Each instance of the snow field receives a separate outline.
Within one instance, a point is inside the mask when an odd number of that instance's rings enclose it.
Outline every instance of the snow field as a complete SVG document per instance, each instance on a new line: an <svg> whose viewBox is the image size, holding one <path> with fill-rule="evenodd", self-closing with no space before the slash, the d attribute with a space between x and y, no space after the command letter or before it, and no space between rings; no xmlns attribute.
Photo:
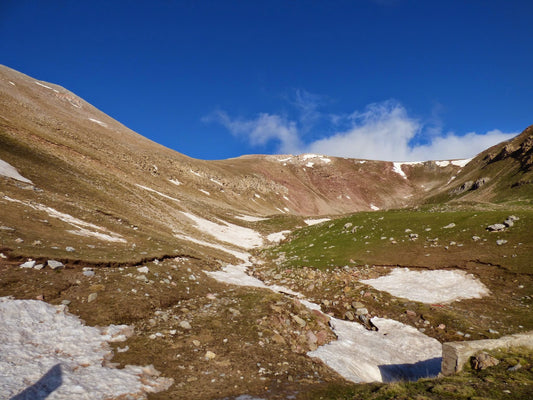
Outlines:
<svg viewBox="0 0 533 400"><path fill-rule="evenodd" d="M320 219L307 219L303 221L309 226L319 224L323 222L329 221L332 219L328 218L324 218Z"/></svg>
<svg viewBox="0 0 533 400"><path fill-rule="evenodd" d="M413 380L423 377L436 376L440 371L440 366L442 351L440 342L423 334L414 328L393 320L373 317L372 322L378 327L379 331L369 331L360 324L348 321L331 318L330 325L337 336L336 340L307 353L310 357L317 357L345 378L356 383L365 382L384 382L403 379L409 379ZM276 285L268 286L258 279L248 275L246 270L250 262L236 266L231 264L218 271L205 273L222 282L236 285L266 288L278 293L285 293L298 298L303 305L313 310L321 310L320 306L304 299L302 295L289 289Z"/></svg>
<svg viewBox="0 0 533 400"><path fill-rule="evenodd" d="M278 243L285 239L287 234L288 234L292 231L288 230L284 230L284 231L277 232L270 234L267 236L267 240L272 243Z"/></svg>
<svg viewBox="0 0 533 400"><path fill-rule="evenodd" d="M195 223L196 228L214 237L220 241L230 243L242 248L248 249L258 247L263 244L262 236L257 232L249 228L243 227L220 220L221 224L216 223L187 212L180 212Z"/></svg>
<svg viewBox="0 0 533 400"><path fill-rule="evenodd" d="M17 169L8 163L0 159L0 175L30 184L34 183L30 180L22 176L17 170Z"/></svg>
<svg viewBox="0 0 533 400"><path fill-rule="evenodd" d="M0 372L0 392L8 398L21 392L42 379L40 387L33 387L34 398L46 398L50 400L71 399L104 399L124 395L135 395L139 398L145 398L145 393L167 389L172 382L171 378L152 378L153 367L128 366L120 370L103 366L105 361L112 354L108 342L125 340L132 332L127 325L111 326L102 330L84 325L76 316L66 313L64 306L53 306L38 300L15 300L4 297L0 299ZM54 382L59 385L48 397L41 392ZM56 377L42 377L47 373L55 371Z"/></svg>
<svg viewBox="0 0 533 400"><path fill-rule="evenodd" d="M395 296L425 303L447 303L461 299L480 298L489 294L489 290L479 281L472 275L467 274L463 271L457 270L440 270L412 271L408 269L400 268L396 268L388 275L380 277L375 279L363 280L361 282L369 285L380 291L385 291Z"/></svg>

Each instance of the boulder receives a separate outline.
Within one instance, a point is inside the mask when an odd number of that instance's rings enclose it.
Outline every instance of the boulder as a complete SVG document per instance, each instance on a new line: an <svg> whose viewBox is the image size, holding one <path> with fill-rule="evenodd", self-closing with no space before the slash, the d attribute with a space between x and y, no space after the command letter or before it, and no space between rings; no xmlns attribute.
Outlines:
<svg viewBox="0 0 533 400"><path fill-rule="evenodd" d="M502 231L506 229L506 225L499 223L495 223L497 224L488 225L486 229L489 231L494 232Z"/></svg>
<svg viewBox="0 0 533 400"><path fill-rule="evenodd" d="M63 269L65 267L63 263L55 260L48 260L47 263L48 267L49 267L53 270L59 269Z"/></svg>

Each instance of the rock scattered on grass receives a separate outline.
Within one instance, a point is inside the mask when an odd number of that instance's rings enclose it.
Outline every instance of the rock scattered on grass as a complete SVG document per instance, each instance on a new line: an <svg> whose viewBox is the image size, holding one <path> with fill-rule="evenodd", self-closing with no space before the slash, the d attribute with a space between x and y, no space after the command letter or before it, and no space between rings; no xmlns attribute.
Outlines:
<svg viewBox="0 0 533 400"><path fill-rule="evenodd" d="M20 265L20 268L34 268L34 267L36 264L36 262L32 260L29 260L24 263Z"/></svg>
<svg viewBox="0 0 533 400"><path fill-rule="evenodd" d="M59 269L63 269L65 267L63 263L55 260L48 260L47 263L48 267L49 267L53 270Z"/></svg>

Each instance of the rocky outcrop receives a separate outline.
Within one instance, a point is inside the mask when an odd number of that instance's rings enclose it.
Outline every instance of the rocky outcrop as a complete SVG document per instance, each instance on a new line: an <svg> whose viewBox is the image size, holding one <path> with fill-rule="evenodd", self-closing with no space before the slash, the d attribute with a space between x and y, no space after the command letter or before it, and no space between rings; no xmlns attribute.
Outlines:
<svg viewBox="0 0 533 400"><path fill-rule="evenodd" d="M442 348L442 364L441 373L444 375L451 375L461 371L464 365L469 361L471 357L482 351L487 350L502 349L516 347L524 347L533 348L533 331L502 337L498 339L489 339L472 341L454 342L443 343Z"/></svg>

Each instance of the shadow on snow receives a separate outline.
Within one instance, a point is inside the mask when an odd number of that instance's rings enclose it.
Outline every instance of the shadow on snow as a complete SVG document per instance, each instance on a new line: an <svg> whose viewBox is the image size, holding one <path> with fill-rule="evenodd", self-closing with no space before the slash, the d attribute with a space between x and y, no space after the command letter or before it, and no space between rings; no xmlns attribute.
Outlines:
<svg viewBox="0 0 533 400"><path fill-rule="evenodd" d="M44 400L53 392L60 387L63 381L62 376L62 372L60 364L56 364L45 374L44 374L40 380L20 393L11 398L10 400Z"/></svg>
<svg viewBox="0 0 533 400"><path fill-rule="evenodd" d="M412 364L402 364L382 365L378 366L381 373L383 382L406 381L415 381L421 378L428 378L437 376L440 372L442 359L440 356L432 359L425 360Z"/></svg>

